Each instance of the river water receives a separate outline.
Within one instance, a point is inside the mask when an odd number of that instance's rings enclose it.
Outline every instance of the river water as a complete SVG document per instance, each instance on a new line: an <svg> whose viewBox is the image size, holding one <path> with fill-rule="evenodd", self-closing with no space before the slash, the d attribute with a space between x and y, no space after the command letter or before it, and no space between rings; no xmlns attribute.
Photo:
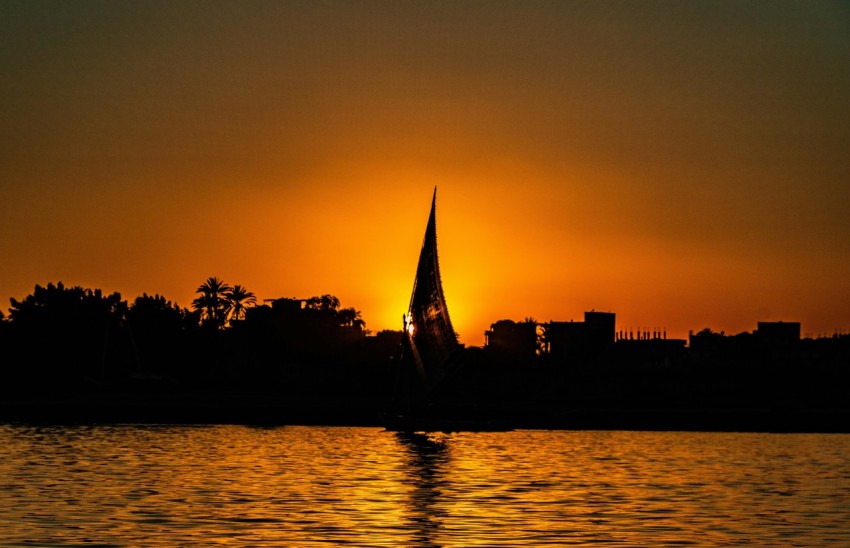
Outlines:
<svg viewBox="0 0 850 548"><path fill-rule="evenodd" d="M685 544L712 545L850 546L850 435L533 431L426 436L390 433L378 428L199 426L101 426L45 427L0 424L0 546L337 546L415 546L668 545Z"/></svg>

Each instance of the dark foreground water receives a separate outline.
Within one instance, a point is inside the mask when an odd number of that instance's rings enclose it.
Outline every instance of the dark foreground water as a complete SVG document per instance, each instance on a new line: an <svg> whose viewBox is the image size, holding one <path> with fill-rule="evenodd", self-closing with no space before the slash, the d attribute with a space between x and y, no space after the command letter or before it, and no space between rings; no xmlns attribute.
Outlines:
<svg viewBox="0 0 850 548"><path fill-rule="evenodd" d="M661 545L850 545L850 435L530 431L432 436L402 435L371 428L199 426L137 426L45 427L0 425L0 546L209 546L218 544L276 546L344 545L367 546L528 546L578 544Z"/></svg>

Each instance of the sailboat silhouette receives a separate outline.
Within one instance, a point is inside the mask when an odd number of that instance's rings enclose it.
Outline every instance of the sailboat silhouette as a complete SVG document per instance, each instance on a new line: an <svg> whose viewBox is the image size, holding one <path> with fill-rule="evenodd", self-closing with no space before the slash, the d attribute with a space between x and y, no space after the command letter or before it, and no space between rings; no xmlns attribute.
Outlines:
<svg viewBox="0 0 850 548"><path fill-rule="evenodd" d="M440 392L462 367L462 347L452 326L442 286L437 249L436 216L436 191L435 187L428 221L421 249L408 310L403 317L403 333L400 366L397 374L395 408L392 413L385 414L385 424L388 430L407 431L506 430L504 426L487 421L473 420L459 415L456 407L442 405L438 398Z"/></svg>

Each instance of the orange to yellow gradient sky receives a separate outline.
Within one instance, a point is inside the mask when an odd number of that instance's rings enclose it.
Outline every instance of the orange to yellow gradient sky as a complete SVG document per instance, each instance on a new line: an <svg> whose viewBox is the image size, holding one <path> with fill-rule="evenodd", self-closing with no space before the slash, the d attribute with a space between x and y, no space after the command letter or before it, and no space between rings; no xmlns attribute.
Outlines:
<svg viewBox="0 0 850 548"><path fill-rule="evenodd" d="M398 328L410 294L433 186L438 186L438 231L444 287L451 315L463 343L482 344L484 330L497 319L580 320L585 310L615 311L619 328L666 329L668 336L685 337L689 329L752 330L758 320L801 321L804 335L850 328L850 6L845 2L664 2L477 1L428 2L202 1L158 2L5 0L0 8L0 298L21 298L48 281L120 291L125 298L157 292L188 307L196 287L211 275L246 286L261 299L331 293L361 311L369 329Z"/></svg>

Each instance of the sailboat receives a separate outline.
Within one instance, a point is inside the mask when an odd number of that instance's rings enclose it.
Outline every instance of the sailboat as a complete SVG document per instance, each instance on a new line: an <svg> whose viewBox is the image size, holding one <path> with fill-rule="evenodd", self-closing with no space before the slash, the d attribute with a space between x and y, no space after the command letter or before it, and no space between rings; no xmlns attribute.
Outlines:
<svg viewBox="0 0 850 548"><path fill-rule="evenodd" d="M403 316L403 331L400 366L396 384L396 404L393 412L384 415L387 430L400 431L454 431L507 430L503 425L459 414L457 407L441 405L439 396L462 366L462 347L452 326L442 286L437 249L436 218L436 187L430 204L431 208L421 249L408 310Z"/></svg>

